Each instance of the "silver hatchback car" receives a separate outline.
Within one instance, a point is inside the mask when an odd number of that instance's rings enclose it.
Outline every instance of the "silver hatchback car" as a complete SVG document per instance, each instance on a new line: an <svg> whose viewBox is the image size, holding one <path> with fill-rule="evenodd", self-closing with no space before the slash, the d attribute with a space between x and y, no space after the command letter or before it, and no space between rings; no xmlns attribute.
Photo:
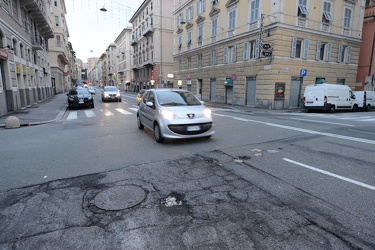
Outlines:
<svg viewBox="0 0 375 250"><path fill-rule="evenodd" d="M204 103L196 98L192 93L186 90L178 89L150 89L144 94L139 106L137 113L137 124L139 129L142 130L146 127L154 132L155 140L159 143L163 142L165 138L174 139L181 139L203 137L207 137L208 138L215 133L213 120L211 116L211 110L205 107Z"/></svg>

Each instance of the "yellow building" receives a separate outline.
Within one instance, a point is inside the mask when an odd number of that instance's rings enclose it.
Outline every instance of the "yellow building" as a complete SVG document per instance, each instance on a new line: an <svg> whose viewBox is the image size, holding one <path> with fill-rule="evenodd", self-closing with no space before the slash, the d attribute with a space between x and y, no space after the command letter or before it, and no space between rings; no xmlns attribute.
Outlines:
<svg viewBox="0 0 375 250"><path fill-rule="evenodd" d="M305 86L323 80L328 83L347 84L354 90L355 85L365 1L349 0L336 1L332 0L175 0L174 16L175 20L174 47L174 83L182 87L190 90L203 100L207 101L243 105L273 109L293 108L301 106L301 98Z"/></svg>

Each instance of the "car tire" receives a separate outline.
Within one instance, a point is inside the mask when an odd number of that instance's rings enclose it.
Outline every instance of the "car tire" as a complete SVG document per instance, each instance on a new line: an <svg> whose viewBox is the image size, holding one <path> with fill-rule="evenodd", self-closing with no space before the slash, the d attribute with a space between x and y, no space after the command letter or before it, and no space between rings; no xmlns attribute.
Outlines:
<svg viewBox="0 0 375 250"><path fill-rule="evenodd" d="M102 102L105 102L105 100L106 99L102 98Z"/></svg>
<svg viewBox="0 0 375 250"><path fill-rule="evenodd" d="M144 126L141 121L139 115L137 115L137 125L140 130L143 130L144 128Z"/></svg>
<svg viewBox="0 0 375 250"><path fill-rule="evenodd" d="M122 102L122 99L119 99L118 102Z"/></svg>
<svg viewBox="0 0 375 250"><path fill-rule="evenodd" d="M355 112L357 112L358 108L358 106L357 105L353 105L352 111Z"/></svg>
<svg viewBox="0 0 375 250"><path fill-rule="evenodd" d="M371 105L367 105L366 107L366 111L370 111L371 109Z"/></svg>
<svg viewBox="0 0 375 250"><path fill-rule="evenodd" d="M160 128L158 124L159 123L155 123L154 128L154 137L156 141L156 142L161 143L165 140L164 139L161 134Z"/></svg>
<svg viewBox="0 0 375 250"><path fill-rule="evenodd" d="M91 108L95 108L94 102L93 104L92 102Z"/></svg>
<svg viewBox="0 0 375 250"><path fill-rule="evenodd" d="M331 105L329 111L331 113L335 113L335 106L333 105Z"/></svg>

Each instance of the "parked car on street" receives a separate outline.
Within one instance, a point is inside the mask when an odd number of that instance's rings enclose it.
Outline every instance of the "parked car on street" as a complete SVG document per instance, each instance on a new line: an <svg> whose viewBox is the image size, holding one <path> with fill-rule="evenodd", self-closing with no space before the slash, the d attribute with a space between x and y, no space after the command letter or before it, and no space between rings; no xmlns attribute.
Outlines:
<svg viewBox="0 0 375 250"><path fill-rule="evenodd" d="M137 101L138 106L141 101L143 96L146 91L145 89L141 89L137 95L136 99Z"/></svg>
<svg viewBox="0 0 375 250"><path fill-rule="evenodd" d="M211 110L205 107L204 103L196 98L191 92L181 89L151 89L146 91L139 105L139 108L137 112L137 124L139 129L142 130L146 127L153 131L155 140L159 143L163 142L165 138L174 139L184 139L189 138L204 137L208 138L214 134L214 123L211 114Z"/></svg>
<svg viewBox="0 0 375 250"><path fill-rule="evenodd" d="M103 102L108 101L116 101L121 102L122 100L120 91L117 87L113 86L104 86L104 87L101 93L101 98Z"/></svg>
<svg viewBox="0 0 375 250"><path fill-rule="evenodd" d="M94 98L86 88L76 88L69 90L69 91L67 95L68 97L68 108L71 109L81 107L89 107L94 108Z"/></svg>

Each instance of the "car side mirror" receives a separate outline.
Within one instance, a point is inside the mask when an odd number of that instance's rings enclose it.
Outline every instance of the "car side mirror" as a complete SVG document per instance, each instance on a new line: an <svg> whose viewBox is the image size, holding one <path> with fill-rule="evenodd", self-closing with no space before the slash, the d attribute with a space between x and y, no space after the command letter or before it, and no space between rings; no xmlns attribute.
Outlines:
<svg viewBox="0 0 375 250"><path fill-rule="evenodd" d="M149 107L153 108L154 106L153 102L146 102L146 105Z"/></svg>

